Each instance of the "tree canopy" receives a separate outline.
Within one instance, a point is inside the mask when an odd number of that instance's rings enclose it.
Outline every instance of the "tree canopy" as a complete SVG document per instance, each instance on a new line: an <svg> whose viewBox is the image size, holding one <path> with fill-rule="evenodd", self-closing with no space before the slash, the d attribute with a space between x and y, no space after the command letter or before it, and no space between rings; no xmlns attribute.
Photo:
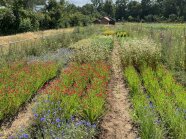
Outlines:
<svg viewBox="0 0 186 139"><path fill-rule="evenodd" d="M0 8L0 30L1 34L6 34L43 29L61 28L65 27L81 25L86 25L90 23L96 19L103 16L109 16L116 19L118 21L123 21L125 20L135 22L145 21L148 22L181 22L186 21L186 0L141 0L141 2L133 0L116 0L115 2L111 0L91 0L92 4L87 4L81 7L72 4L67 1L63 0L58 1L54 0L48 0L48 2L45 0L0 0L0 6L3 6L5 8ZM39 11L35 11L34 9L36 5L44 5L43 9Z"/></svg>

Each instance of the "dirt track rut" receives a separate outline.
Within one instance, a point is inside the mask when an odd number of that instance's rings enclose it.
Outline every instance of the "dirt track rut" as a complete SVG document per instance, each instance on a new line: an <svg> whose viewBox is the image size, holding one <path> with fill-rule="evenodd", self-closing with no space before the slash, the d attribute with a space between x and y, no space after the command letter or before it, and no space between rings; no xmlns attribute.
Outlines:
<svg viewBox="0 0 186 139"><path fill-rule="evenodd" d="M120 46L119 46L118 42L114 41L114 46L111 57L112 67L113 75L112 73L111 81L109 87L111 91L107 100L108 102L108 111L103 120L101 127L103 132L100 138L103 139L134 139L136 138L136 134L130 117L130 111L129 106L130 108L130 103L128 97L128 93L129 93L125 86L123 77L123 73L120 56L119 55Z"/></svg>

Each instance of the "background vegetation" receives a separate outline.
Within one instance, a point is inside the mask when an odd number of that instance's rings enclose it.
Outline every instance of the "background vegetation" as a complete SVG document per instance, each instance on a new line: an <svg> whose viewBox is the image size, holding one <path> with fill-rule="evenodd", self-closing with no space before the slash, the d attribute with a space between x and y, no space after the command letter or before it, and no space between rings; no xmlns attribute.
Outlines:
<svg viewBox="0 0 186 139"><path fill-rule="evenodd" d="M87 4L81 7L75 5L70 3L64 0L60 0L60 2L56 2L56 0L49 0L47 4L44 0L0 0L0 34L2 35L23 32L57 28L63 28L73 26L85 26L91 23L96 19L103 16L109 16L116 19L118 21L126 21L124 20L135 22L164 22L162 21L171 22L182 22L186 20L186 0L142 0L141 2L125 0L116 0L115 4L112 0L91 0L92 4ZM37 11L35 7L38 3L45 6L41 10Z"/></svg>

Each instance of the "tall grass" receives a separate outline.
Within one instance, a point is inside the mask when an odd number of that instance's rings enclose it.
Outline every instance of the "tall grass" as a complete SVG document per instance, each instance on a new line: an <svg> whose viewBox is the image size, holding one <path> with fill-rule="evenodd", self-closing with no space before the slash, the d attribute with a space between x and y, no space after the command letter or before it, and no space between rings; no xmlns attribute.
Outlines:
<svg viewBox="0 0 186 139"><path fill-rule="evenodd" d="M157 44L159 44L161 48L162 58L162 62L172 70L183 71L181 70L186 70L186 24L153 24L133 23L124 23L123 25L119 25L118 28L121 28L126 31L129 32L130 36L136 37L140 37L141 38L145 36L150 38L154 40Z"/></svg>
<svg viewBox="0 0 186 139"><path fill-rule="evenodd" d="M61 32L55 35L53 35L40 39L36 39L32 40L24 41L19 42L10 44L10 46L0 47L0 64L1 66L7 63L17 61L24 59L25 59L29 56L39 56L52 51L56 51L58 49L63 47L67 47L72 43L76 42L84 38L86 38L96 33L99 33L99 27L95 28L94 26L90 26L85 28L79 27L75 28L73 32Z"/></svg>
<svg viewBox="0 0 186 139"><path fill-rule="evenodd" d="M148 37L149 39L154 41L161 51L161 62L169 69L174 73L174 77L181 83L186 86L186 24L160 24L156 23L152 24L138 23L125 23L123 24L118 24L115 29L116 30L123 30L129 33L130 37L133 38L137 38L141 39L146 38ZM149 47L154 47L150 45L149 45Z"/></svg>

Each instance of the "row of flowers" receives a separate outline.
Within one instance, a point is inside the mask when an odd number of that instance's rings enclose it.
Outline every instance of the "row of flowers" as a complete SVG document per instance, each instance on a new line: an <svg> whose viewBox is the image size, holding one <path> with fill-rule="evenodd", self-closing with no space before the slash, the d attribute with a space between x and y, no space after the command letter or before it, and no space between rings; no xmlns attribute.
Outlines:
<svg viewBox="0 0 186 139"><path fill-rule="evenodd" d="M144 68L140 70L141 75L138 74L134 67L129 67L125 69L124 76L126 77L129 87L131 91L131 97L134 108L134 115L135 121L139 124L140 128L140 136L143 138L155 138L153 139L162 138L186 138L186 123L185 102L186 94L185 89L182 85L177 84L170 72L160 65L155 71L148 67Z"/></svg>
<svg viewBox="0 0 186 139"><path fill-rule="evenodd" d="M83 138L91 138L97 134L97 127L99 118L102 116L105 110L104 107L105 101L107 94L107 87L110 75L110 67L103 62L98 62L90 64L81 64L73 63L69 65L70 66L62 71L59 78L47 85L47 87L40 91L41 95L38 99L36 106L34 106L34 115L35 119L32 126L28 129L19 132L18 136L21 138L74 138L78 139Z"/></svg>
<svg viewBox="0 0 186 139"><path fill-rule="evenodd" d="M5 117L13 115L17 112L20 106L31 98L44 83L56 76L58 69L58 65L52 62L41 63L43 62L36 62L29 64L25 62L17 62L19 63L15 63L10 66L4 67L0 69L0 121L4 119Z"/></svg>

